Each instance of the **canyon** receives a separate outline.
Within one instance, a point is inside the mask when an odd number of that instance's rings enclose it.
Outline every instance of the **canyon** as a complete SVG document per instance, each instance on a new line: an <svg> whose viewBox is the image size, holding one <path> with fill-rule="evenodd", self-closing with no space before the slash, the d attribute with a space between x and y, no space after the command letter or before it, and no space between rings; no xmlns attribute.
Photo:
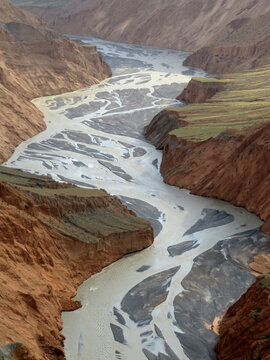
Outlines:
<svg viewBox="0 0 270 360"><path fill-rule="evenodd" d="M258 230L262 223L258 218L242 209L233 207L225 202L191 195L186 191L164 184L159 173L161 154L150 144L145 142L142 132L143 128L157 112L166 107L176 109L182 104L175 98L184 88L193 75L196 79L205 73L181 65L188 54L175 51L112 43L96 39L83 40L96 45L105 60L112 68L113 76L99 84L73 93L36 99L34 103L45 116L47 130L22 143L5 165L52 176L57 181L66 181L85 187L105 188L109 193L117 196L132 210L149 220L154 230L155 243L146 250L121 259L90 278L79 287L75 301L82 302L82 308L75 311L62 313L66 359L82 358L105 359L159 359L211 359L215 357L213 348L219 338L211 326L255 281L255 275L249 271L248 266L256 255L266 251L269 247L269 237ZM213 80L206 78L207 87ZM222 92L218 91L214 97Z"/></svg>
<svg viewBox="0 0 270 360"><path fill-rule="evenodd" d="M270 223L269 206L269 93L269 4L265 1L221 2L136 2L124 1L120 9L114 2L80 0L41 2L38 7L30 1L14 1L24 8L44 17L57 32L50 30L42 19L16 7L5 0L0 0L0 31L1 49L0 82L2 98L0 161L8 161L0 168L2 281L1 311L6 320L2 323L0 355L7 358L14 353L15 359L88 359L89 355L95 359L204 359L269 359L269 353L269 246ZM170 50L112 43L93 38L65 37L59 33L101 37L112 40L196 51L192 54ZM224 200L257 214L264 223L244 210L205 196ZM193 66L215 74L232 73L212 79ZM147 139L163 152L163 156L143 140L143 126ZM131 253L149 246L147 250L129 256L107 267L127 253ZM10 167L23 169L33 174L23 173ZM66 94L89 85L93 87ZM32 173L48 175L45 179ZM166 184L162 184L159 168ZM96 188L105 188L111 195ZM136 217L135 212L149 221ZM175 187L190 189L190 193ZM195 75L186 88L185 84Z"/></svg>

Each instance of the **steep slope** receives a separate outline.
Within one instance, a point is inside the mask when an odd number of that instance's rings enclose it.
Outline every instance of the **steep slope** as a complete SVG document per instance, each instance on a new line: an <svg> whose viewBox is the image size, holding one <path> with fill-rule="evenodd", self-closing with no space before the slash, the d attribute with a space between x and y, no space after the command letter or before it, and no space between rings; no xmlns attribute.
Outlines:
<svg viewBox="0 0 270 360"><path fill-rule="evenodd" d="M19 341L25 346L17 348L18 358L26 360L45 359L64 359L63 344L63 336L58 332L62 329L61 311L78 308L79 304L70 300L76 293L77 286L84 280L127 253L139 250L150 245L153 240L153 231L148 221L135 217L117 198L109 196L105 191L81 189L71 185L55 183L49 178L27 174L16 170L0 167L0 233L1 274L0 317L5 320L0 322L1 341L0 346Z"/></svg>
<svg viewBox="0 0 270 360"><path fill-rule="evenodd" d="M41 131L45 128L42 115L32 104L30 100L36 97L66 92L94 84L111 75L110 70L94 47L84 46L78 42L72 42L65 39L61 36L43 26L43 22L34 16L26 13L4 0L0 0L0 15L5 14L9 11L9 15L0 17L4 21L0 25L0 88L1 100L0 129L1 133L0 146L0 161L6 160L11 154L14 148L21 142ZM17 18L21 21L28 21L27 24L18 22Z"/></svg>
<svg viewBox="0 0 270 360"><path fill-rule="evenodd" d="M186 65L202 67L209 72L217 72L222 73L250 69L263 64L269 55L270 15L270 3L266 0L259 1L249 0L236 1L238 0L217 1L209 0L171 0L167 1L159 0L140 1L120 0L122 2L97 0L56 0L49 3L41 2L36 3L32 0L12 0L16 3L34 13L44 17L52 27L61 32L79 35L101 37L107 40L125 42L191 51L202 49L186 61Z"/></svg>
<svg viewBox="0 0 270 360"><path fill-rule="evenodd" d="M253 19L247 19L247 21L241 22L241 19L232 22L232 31L217 42L213 43L211 46L203 47L187 58L184 64L190 66L200 67L211 73L227 73L245 70L257 67L269 62L270 25L270 13L268 12Z"/></svg>
<svg viewBox="0 0 270 360"><path fill-rule="evenodd" d="M44 21L39 17L38 16L34 16L28 12L21 9L15 6L8 0L0 0L0 22L2 23L6 23L14 21L20 22L26 24L27 24L38 27L46 27L46 25Z"/></svg>
<svg viewBox="0 0 270 360"><path fill-rule="evenodd" d="M254 284L249 289L225 314L219 327L219 331L220 341L216 347L217 357L218 360L239 360L243 359L252 360L270 360L270 303L269 299L270 289L270 274L260 275ZM265 270L269 272L270 268L269 255L259 256L257 261L264 262L268 259L268 266Z"/></svg>
<svg viewBox="0 0 270 360"><path fill-rule="evenodd" d="M193 51L199 48L216 42L247 23L249 21L270 11L270 6L267 0L260 1L248 0L239 1L233 0L226 1L220 0L215 1L211 0L171 0L165 2L161 0L140 1L122 0L120 5L117 1L87 0L83 1L77 0L67 1L67 5L61 0L52 2L51 6L42 2L38 4L34 1L27 1L15 0L13 1L43 16L48 15L46 19L59 31L80 35L93 36L97 35L110 40L128 42L190 50ZM51 13L55 9L55 16ZM61 14L58 13L61 8Z"/></svg>

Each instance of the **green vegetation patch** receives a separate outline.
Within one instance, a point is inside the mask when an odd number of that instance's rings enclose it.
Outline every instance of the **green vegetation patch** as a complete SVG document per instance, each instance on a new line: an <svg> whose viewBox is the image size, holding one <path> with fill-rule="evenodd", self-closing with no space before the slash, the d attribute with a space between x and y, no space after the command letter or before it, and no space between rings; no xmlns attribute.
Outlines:
<svg viewBox="0 0 270 360"><path fill-rule="evenodd" d="M111 235L115 233L119 234L120 233L131 232L145 229L148 225L148 222L146 220L139 218L133 216L125 213L120 214L116 212L109 208L105 209L98 209L94 211L90 211L79 213L74 213L66 215L66 223L69 227L75 231L79 231L84 234L85 237L87 234L92 238L101 237L105 237ZM82 240L86 241L86 238Z"/></svg>
<svg viewBox="0 0 270 360"><path fill-rule="evenodd" d="M259 287L262 291L269 287L270 287L270 273L268 274L267 274L261 277L261 281L258 284Z"/></svg>
<svg viewBox="0 0 270 360"><path fill-rule="evenodd" d="M192 79L199 82L206 83L223 83L225 84L229 82L231 80L229 79L214 78L206 77L193 77Z"/></svg>
<svg viewBox="0 0 270 360"><path fill-rule="evenodd" d="M193 141L203 141L218 136L222 132L232 129L242 134L245 134L245 130L252 126L261 124L270 120L270 64L254 70L237 74L224 75L216 81L226 82L224 90L219 92L213 97L204 103L177 107L168 109L178 112L181 119L184 119L188 124L187 126L174 130L170 133L182 138ZM194 78L196 80L209 82L209 79Z"/></svg>
<svg viewBox="0 0 270 360"><path fill-rule="evenodd" d="M45 196L64 195L69 196L88 197L107 196L107 194L104 190L79 188L71 184L61 184L56 182L51 178L47 176L41 176L33 174L19 170L10 168L4 166L0 166L0 181L16 187L21 190L23 190Z"/></svg>

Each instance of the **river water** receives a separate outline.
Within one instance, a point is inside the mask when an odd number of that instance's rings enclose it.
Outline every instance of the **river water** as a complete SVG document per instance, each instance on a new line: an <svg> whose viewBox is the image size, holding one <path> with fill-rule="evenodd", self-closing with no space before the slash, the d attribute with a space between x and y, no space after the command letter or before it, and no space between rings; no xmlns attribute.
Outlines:
<svg viewBox="0 0 270 360"><path fill-rule="evenodd" d="M170 50L112 43L96 39L83 39L96 45L113 70L113 77L97 85L67 94L36 99L32 102L44 113L47 126L45 131L20 145L6 164L10 166L41 174L50 175L58 181L70 181L80 186L104 188L110 193L118 196L131 208L151 221L155 231L155 242L150 248L123 258L87 280L79 287L76 299L81 301L83 307L77 311L62 313L67 360L144 360L215 359L213 347L217 340L217 336L210 326L250 285L255 279L246 266L255 254L266 248L270 240L257 230L262 222L255 216L240 208L236 208L225 202L191 195L187 190L181 190L163 183L159 168L162 154L143 139L142 130L162 108L179 104L175 98L183 89L192 76L204 76L204 72L182 66L187 53Z"/></svg>

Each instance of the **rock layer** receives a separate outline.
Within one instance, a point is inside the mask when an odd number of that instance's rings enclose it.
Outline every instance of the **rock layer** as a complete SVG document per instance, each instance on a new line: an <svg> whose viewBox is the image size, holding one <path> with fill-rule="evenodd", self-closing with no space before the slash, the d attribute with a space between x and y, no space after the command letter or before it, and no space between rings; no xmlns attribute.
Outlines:
<svg viewBox="0 0 270 360"><path fill-rule="evenodd" d="M157 149L163 149L167 143L168 139L168 133L173 130L183 126L186 126L186 122L180 119L178 112L164 110L166 111L162 111L155 116L149 125L144 128L144 134L146 138L154 144Z"/></svg>
<svg viewBox="0 0 270 360"><path fill-rule="evenodd" d="M0 327L2 345L20 341L24 346L17 349L19 353L18 358L29 359L64 359L63 337L59 332L62 328L61 315L62 310L75 310L80 304L71 300L76 293L77 286L84 280L127 253L139 250L150 245L153 240L153 230L148 222L135 216L117 199L100 190L87 190L64 184L60 185L47 178L40 177L1 167L1 179L10 184L0 183L0 224L1 284L0 307L1 317L6 320L1 322Z"/></svg>
<svg viewBox="0 0 270 360"><path fill-rule="evenodd" d="M209 79L209 82L206 78L204 82L200 81L197 81L196 79L192 79L188 84L188 85L184 90L177 98L178 100L183 101L187 104L194 103L202 103L211 98L218 92L224 89L225 85L226 84L221 81L220 82L216 79Z"/></svg>

